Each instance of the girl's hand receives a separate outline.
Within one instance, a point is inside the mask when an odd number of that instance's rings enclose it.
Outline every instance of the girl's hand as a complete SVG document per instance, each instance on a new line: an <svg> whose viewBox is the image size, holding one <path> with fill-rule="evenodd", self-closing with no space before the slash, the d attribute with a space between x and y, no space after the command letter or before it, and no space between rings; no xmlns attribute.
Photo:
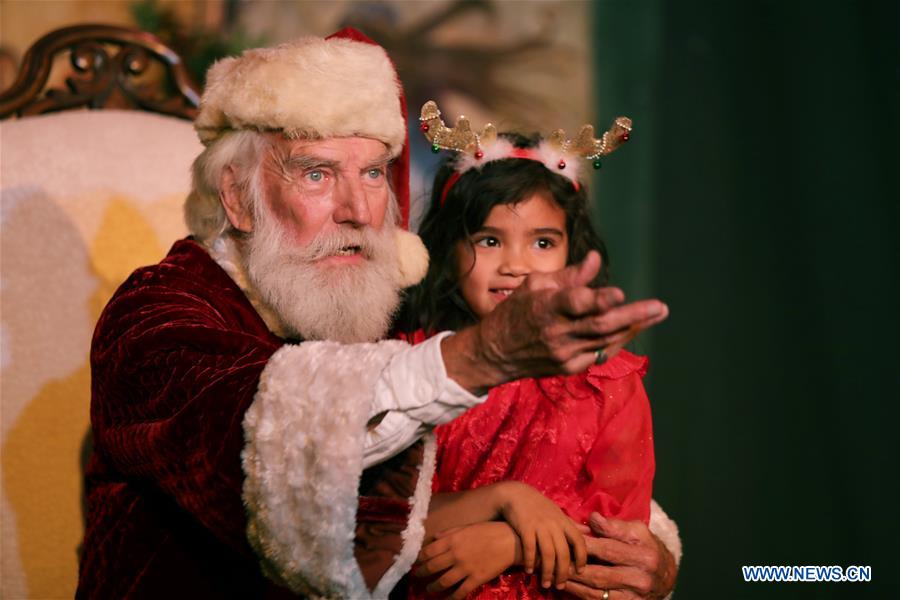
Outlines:
<svg viewBox="0 0 900 600"><path fill-rule="evenodd" d="M569 549L571 545L575 556L575 572L582 573L587 561L587 552L584 538L574 521L564 514L557 505L529 485L515 481L505 481L497 486L500 497L499 510L501 515L517 533L521 542L524 568L529 574L534 571L538 550L540 553L541 583L546 589L554 582L559 590L565 587L571 563Z"/></svg>
<svg viewBox="0 0 900 600"><path fill-rule="evenodd" d="M490 521L456 528L437 534L434 540L422 549L413 572L415 577L426 577L443 573L427 587L429 592L440 592L458 586L450 597L454 599L462 599L479 586L492 580L512 566L521 563L521 547L515 533L506 522Z"/></svg>

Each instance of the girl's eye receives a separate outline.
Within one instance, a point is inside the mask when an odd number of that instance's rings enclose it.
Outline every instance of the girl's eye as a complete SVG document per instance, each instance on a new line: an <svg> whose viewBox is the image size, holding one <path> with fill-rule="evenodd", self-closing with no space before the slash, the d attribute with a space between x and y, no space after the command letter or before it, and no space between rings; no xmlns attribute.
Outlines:
<svg viewBox="0 0 900 600"><path fill-rule="evenodd" d="M552 248L556 245L553 240L549 238L540 238L536 240L535 245L540 249L548 249Z"/></svg>
<svg viewBox="0 0 900 600"><path fill-rule="evenodd" d="M499 246L499 241L496 237L488 236L475 241L477 242L474 243L478 246L487 248Z"/></svg>

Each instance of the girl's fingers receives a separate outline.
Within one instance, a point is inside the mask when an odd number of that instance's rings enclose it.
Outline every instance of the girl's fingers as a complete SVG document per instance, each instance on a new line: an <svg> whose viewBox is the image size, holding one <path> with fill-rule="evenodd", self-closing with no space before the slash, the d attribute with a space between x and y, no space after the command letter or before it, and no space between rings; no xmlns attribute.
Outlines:
<svg viewBox="0 0 900 600"><path fill-rule="evenodd" d="M461 569L452 568L435 581L428 585L426 589L430 592L440 592L451 588L463 579L465 575Z"/></svg>
<svg viewBox="0 0 900 600"><path fill-rule="evenodd" d="M451 567L455 564L453 553L449 552L445 553L429 560L414 569L413 574L416 577L427 577L441 572Z"/></svg>
<svg viewBox="0 0 900 600"><path fill-rule="evenodd" d="M521 540L525 571L530 574L533 573L535 564L536 544L536 535L530 532L521 536Z"/></svg>
<svg viewBox="0 0 900 600"><path fill-rule="evenodd" d="M453 600L464 600L468 595L471 592L480 584L471 577L467 577L459 587L454 592L450 597Z"/></svg>
<svg viewBox="0 0 900 600"><path fill-rule="evenodd" d="M557 529L552 536L555 549L556 565L555 581L558 588L562 588L568 576L570 564L570 556L569 547L565 536L563 530Z"/></svg>
<svg viewBox="0 0 900 600"><path fill-rule="evenodd" d="M587 563L587 550L584 536L579 529L579 524L570 520L564 531L567 540L573 551L575 566L575 571L579 573L583 570ZM589 528L582 526L588 532L591 530Z"/></svg>
<svg viewBox="0 0 900 600"><path fill-rule="evenodd" d="M417 563L423 563L446 552L449 548L448 542L443 540L438 540L430 543L421 550L417 558Z"/></svg>
<svg viewBox="0 0 900 600"><path fill-rule="evenodd" d="M544 588L549 588L552 582L556 561L556 552L552 537L548 532L541 530L538 533L538 546L540 550L541 564L541 583Z"/></svg>

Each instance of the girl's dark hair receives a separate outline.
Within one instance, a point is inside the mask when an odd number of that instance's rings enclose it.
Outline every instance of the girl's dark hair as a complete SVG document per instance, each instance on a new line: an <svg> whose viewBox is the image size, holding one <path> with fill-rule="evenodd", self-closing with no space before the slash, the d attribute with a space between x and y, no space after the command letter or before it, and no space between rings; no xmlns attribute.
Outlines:
<svg viewBox="0 0 900 600"><path fill-rule="evenodd" d="M411 332L421 328L428 333L444 330L458 330L474 323L478 320L461 295L454 258L454 245L461 240L468 240L480 229L494 206L516 204L537 192L548 192L565 213L568 242L567 264L580 263L591 249L599 251L603 260L601 270L591 285L598 286L607 283L609 262L605 245L593 228L588 214L587 195L583 185L577 191L571 180L546 168L543 163L526 159L512 158L488 162L481 169L474 168L465 172L450 189L442 205L441 196L447 181L455 171L453 156L442 164L434 180L430 205L418 231L430 255L430 263L425 279L409 290L400 323L403 330ZM519 148L529 148L537 145L539 138L510 134L501 134Z"/></svg>

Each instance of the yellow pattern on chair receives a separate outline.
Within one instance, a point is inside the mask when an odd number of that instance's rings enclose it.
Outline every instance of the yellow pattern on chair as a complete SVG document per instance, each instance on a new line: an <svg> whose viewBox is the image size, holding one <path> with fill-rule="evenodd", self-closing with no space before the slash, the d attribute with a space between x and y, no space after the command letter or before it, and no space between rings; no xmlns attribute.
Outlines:
<svg viewBox="0 0 900 600"><path fill-rule="evenodd" d="M77 581L77 553L82 535L82 476L90 399L88 357L91 334L99 312L115 289L135 267L159 261L173 241L185 235L180 207L189 187L189 165L201 148L189 122L146 113L110 110L61 113L0 123L2 203L0 339L2 343L0 386L2 448L2 580L0 594L3 598L71 598Z"/></svg>

